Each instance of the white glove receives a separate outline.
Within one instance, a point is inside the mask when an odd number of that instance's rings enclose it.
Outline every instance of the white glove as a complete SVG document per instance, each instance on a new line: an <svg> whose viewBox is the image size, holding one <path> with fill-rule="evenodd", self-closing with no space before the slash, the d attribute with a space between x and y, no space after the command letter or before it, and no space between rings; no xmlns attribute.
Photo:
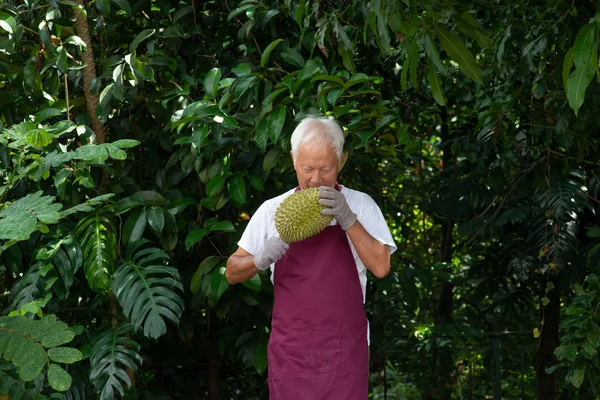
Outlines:
<svg viewBox="0 0 600 400"><path fill-rule="evenodd" d="M254 263L257 268L261 270L266 270L272 264L277 262L285 253L290 245L277 236L273 236L266 241L262 249L256 254L254 259Z"/></svg>

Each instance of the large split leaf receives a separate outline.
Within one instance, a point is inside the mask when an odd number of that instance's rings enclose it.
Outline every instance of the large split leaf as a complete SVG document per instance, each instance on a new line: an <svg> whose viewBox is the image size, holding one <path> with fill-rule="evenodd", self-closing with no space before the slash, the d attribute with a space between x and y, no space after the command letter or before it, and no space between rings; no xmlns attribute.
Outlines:
<svg viewBox="0 0 600 400"><path fill-rule="evenodd" d="M91 368L90 375L90 379L98 392L100 392L100 400L113 400L117 398L117 392L122 397L124 396L125 388L131 385L131 381L126 371L127 367L135 372L142 362L142 358L139 354L140 345L125 335L133 329L130 323L114 329L108 329L103 332L94 340L90 360Z"/></svg>
<svg viewBox="0 0 600 400"><path fill-rule="evenodd" d="M114 268L114 261L116 257L117 240L116 235L116 229L112 221L106 215L102 215L99 211L97 211L81 221L77 226L75 234L82 248L84 259L84 268L86 277L91 289L98 292L105 292L109 290L110 286L110 281Z"/></svg>
<svg viewBox="0 0 600 400"><path fill-rule="evenodd" d="M161 249L142 247L148 241L140 240L129 245L123 262L119 266L112 283L113 290L127 317L132 323L136 331L142 328L145 336L155 339L163 335L167 329L165 320L168 319L177 325L183 311L184 303L177 291L183 291L178 270L167 265L168 256Z"/></svg>

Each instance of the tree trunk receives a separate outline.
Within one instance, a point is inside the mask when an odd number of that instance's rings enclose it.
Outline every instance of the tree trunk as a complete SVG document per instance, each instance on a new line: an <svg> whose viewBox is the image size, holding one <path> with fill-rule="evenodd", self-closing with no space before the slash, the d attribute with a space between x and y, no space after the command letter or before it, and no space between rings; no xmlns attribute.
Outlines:
<svg viewBox="0 0 600 400"><path fill-rule="evenodd" d="M87 108L90 118L90 128L94 131L96 138L96 143L100 144L105 142L105 134L104 127L96 114L96 107L98 103L98 96L91 94L91 82L96 77L95 62L93 52L93 48L89 30L89 26L86 18L79 10L75 11L77 34L83 41L86 45L86 49L83 54L83 60L86 65L83 70L83 85ZM75 0L81 7L85 8L85 4L83 0Z"/></svg>
<svg viewBox="0 0 600 400"><path fill-rule="evenodd" d="M546 368L557 364L557 360L554 355L554 351L559 345L560 304L560 296L557 285L554 281L555 288L545 294L546 283L544 282L542 286L542 297L545 295L549 300L548 304L542 308L542 325L538 355L537 375L538 379L538 400L551 400L558 399L557 392L557 388L556 371L549 375L545 371Z"/></svg>
<svg viewBox="0 0 600 400"><path fill-rule="evenodd" d="M208 343L209 363L209 367L208 371L209 375L208 380L208 400L220 400L219 377L220 362L217 343L215 324L216 322L215 314L213 309L209 308L207 311L208 329Z"/></svg>

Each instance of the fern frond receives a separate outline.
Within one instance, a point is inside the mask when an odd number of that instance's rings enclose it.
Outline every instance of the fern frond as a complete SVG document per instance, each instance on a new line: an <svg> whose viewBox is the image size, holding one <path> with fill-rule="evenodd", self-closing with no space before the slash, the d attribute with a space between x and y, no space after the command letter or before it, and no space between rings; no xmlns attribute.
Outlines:
<svg viewBox="0 0 600 400"><path fill-rule="evenodd" d="M135 371L142 362L142 358L138 353L141 346L131 339L124 336L133 330L132 324L127 324L114 329L108 329L99 335L94 341L92 349L90 361L91 365L90 378L96 390L100 392L100 400L113 400L117 398L116 393L123 397L125 392L125 387L131 386L131 381L125 369L128 368Z"/></svg>
<svg viewBox="0 0 600 400"><path fill-rule="evenodd" d="M107 216L100 213L100 211L97 211L92 214L78 223L75 233L75 235L81 245L84 261L84 266L85 274L91 289L98 292L107 292L110 288L110 281L114 268L114 261L116 257L117 242L116 229L113 223Z"/></svg>
<svg viewBox="0 0 600 400"><path fill-rule="evenodd" d="M576 171L572 171L567 177L560 179L552 179L547 190L538 194L541 207L545 210L549 210L555 218L561 218L566 214L580 209L587 200L583 192L584 183L582 175Z"/></svg>
<svg viewBox="0 0 600 400"><path fill-rule="evenodd" d="M166 333L166 326L165 319L170 319L174 324L178 323L184 308L184 303L177 291L183 291L179 273L175 268L167 266L168 255L158 248L142 248L149 241L139 240L128 246L124 262L119 266L112 283L113 290L127 317L132 323L136 331L143 327L144 336L155 339Z"/></svg>

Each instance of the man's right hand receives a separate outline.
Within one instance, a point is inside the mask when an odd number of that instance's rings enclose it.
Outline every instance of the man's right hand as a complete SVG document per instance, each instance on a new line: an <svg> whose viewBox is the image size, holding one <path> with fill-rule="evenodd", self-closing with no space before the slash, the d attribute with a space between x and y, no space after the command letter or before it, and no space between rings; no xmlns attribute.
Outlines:
<svg viewBox="0 0 600 400"><path fill-rule="evenodd" d="M277 236L273 236L266 241L262 250L257 253L254 258L254 263L257 268L261 270L266 270L272 264L277 262L285 253L290 245Z"/></svg>

